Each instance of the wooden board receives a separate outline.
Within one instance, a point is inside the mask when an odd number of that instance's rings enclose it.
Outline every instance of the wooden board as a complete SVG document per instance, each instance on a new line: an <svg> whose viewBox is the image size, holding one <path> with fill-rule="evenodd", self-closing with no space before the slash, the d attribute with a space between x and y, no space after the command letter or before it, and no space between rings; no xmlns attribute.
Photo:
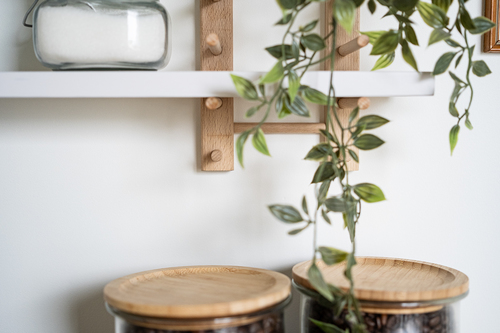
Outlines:
<svg viewBox="0 0 500 333"><path fill-rule="evenodd" d="M204 98L211 97L234 98L239 96L230 75L232 73L256 82L265 73L261 72L199 71L162 71L158 72L144 71L75 71L53 72L0 72L0 98ZM369 97L414 96L433 96L435 80L431 73L403 72L362 72L352 71L350 72L336 72L334 80L338 97L357 97L362 96ZM322 71L309 71L300 82L304 84L328 94L330 72ZM271 94L273 87L268 87Z"/></svg>
<svg viewBox="0 0 500 333"><path fill-rule="evenodd" d="M264 123L261 128L265 134L318 134L320 129L325 129L325 123ZM241 133L254 127L259 123L234 123L234 133Z"/></svg>
<svg viewBox="0 0 500 333"><path fill-rule="evenodd" d="M358 299L368 301L379 301L410 302L440 300L463 295L468 291L469 281L466 275L454 269L439 265L418 261L386 258L364 257L356 258L358 264L352 269L355 283L355 294ZM328 266L319 260L318 266L322 272L326 282L337 286L345 290L349 289L349 281L344 277L345 263L332 266ZM307 272L311 264L311 260L297 265L293 268L293 278L295 282L309 289L314 289L307 278Z"/></svg>
<svg viewBox="0 0 500 333"><path fill-rule="evenodd" d="M139 315L167 318L216 318L253 313L277 304L287 299L290 294L290 279L283 274L267 270L251 268L230 266L194 266L187 267L160 269L130 275L113 281L104 288L104 296L107 303L112 306L127 313Z"/></svg>
<svg viewBox="0 0 500 333"><path fill-rule="evenodd" d="M335 56L335 60L334 67L336 71L360 71L360 52L354 52L346 56L342 56L337 52ZM336 45L337 48L359 36L360 23L359 19L360 15L360 11L358 8L352 32L348 33L339 25L337 30ZM324 17L325 35L329 34L333 28L330 23L333 13L332 6L332 2L328 2L325 4ZM352 110L350 109L337 109L338 116L343 126L347 126L349 116ZM347 159L348 171L355 171L359 170L359 164L353 160L348 155ZM331 60L326 60L324 70L331 70ZM330 50L332 45L332 40L328 38L326 42L327 46L326 50ZM340 127L335 123L335 130L338 134L340 131ZM355 146L351 148L359 155L359 151ZM327 108L325 108L325 114L324 118L326 122L326 112L328 112ZM356 96L360 98L364 96Z"/></svg>
<svg viewBox="0 0 500 333"><path fill-rule="evenodd" d="M217 1L209 0L200 0L200 39L201 71L229 71L233 70L233 0L227 0ZM216 110L209 110L203 101L201 107L201 167L203 171L234 171L234 100L225 98L222 107ZM211 34L216 34L220 41L222 52L216 55L211 52L206 38ZM218 157L222 153L222 158L213 159L215 153Z"/></svg>

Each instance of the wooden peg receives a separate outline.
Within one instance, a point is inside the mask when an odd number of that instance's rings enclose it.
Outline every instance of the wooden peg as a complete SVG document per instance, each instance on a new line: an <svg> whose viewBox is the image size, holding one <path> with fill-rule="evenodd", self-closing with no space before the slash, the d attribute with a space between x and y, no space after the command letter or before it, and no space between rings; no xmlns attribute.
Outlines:
<svg viewBox="0 0 500 333"><path fill-rule="evenodd" d="M341 56L346 56L361 49L369 44L369 37L364 35L361 35L356 38L337 48L338 52Z"/></svg>
<svg viewBox="0 0 500 333"><path fill-rule="evenodd" d="M222 99L214 97L209 97L211 98L207 98L205 102L205 106L210 110L216 110L222 107L223 103Z"/></svg>
<svg viewBox="0 0 500 333"><path fill-rule="evenodd" d="M220 162L222 160L223 156L222 151L220 150L215 150L211 152L210 157L213 162Z"/></svg>
<svg viewBox="0 0 500 333"><path fill-rule="evenodd" d="M222 52L222 48L218 35L214 33L212 33L207 36L206 41L211 52L215 55L220 55Z"/></svg>
<svg viewBox="0 0 500 333"><path fill-rule="evenodd" d="M338 105L340 109L353 109L357 107L358 107L362 110L367 110L370 106L370 99L366 97L361 97L363 98L340 98L338 101Z"/></svg>

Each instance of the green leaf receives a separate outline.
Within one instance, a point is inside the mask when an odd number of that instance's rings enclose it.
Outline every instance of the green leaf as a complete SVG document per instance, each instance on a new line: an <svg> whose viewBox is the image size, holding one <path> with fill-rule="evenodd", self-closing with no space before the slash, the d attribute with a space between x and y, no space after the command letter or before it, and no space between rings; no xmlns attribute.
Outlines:
<svg viewBox="0 0 500 333"><path fill-rule="evenodd" d="M355 225L355 221L354 216L355 212L354 212L350 211L352 212L343 213L344 224L347 229L348 229L351 242L352 243L354 243L355 237L355 230L356 232Z"/></svg>
<svg viewBox="0 0 500 333"><path fill-rule="evenodd" d="M349 153L350 155L356 163L359 163L359 158L357 154L357 153L350 149L349 148Z"/></svg>
<svg viewBox="0 0 500 333"><path fill-rule="evenodd" d="M390 30L378 38L374 45L370 54L373 55L377 55L388 54L394 52L398 45L399 39L398 31Z"/></svg>
<svg viewBox="0 0 500 333"><path fill-rule="evenodd" d="M366 130L369 130L378 128L388 123L390 121L382 117L375 115L368 115L359 119L357 125L360 126L364 125Z"/></svg>
<svg viewBox="0 0 500 333"><path fill-rule="evenodd" d="M368 8L369 8L371 14L374 14L376 10L376 4L374 0L369 0L368 4Z"/></svg>
<svg viewBox="0 0 500 333"><path fill-rule="evenodd" d="M334 170L332 162L324 162L319 166L314 175L312 183L320 183L324 181L329 179L333 179L336 175L335 168Z"/></svg>
<svg viewBox="0 0 500 333"><path fill-rule="evenodd" d="M461 6L460 9L460 22L464 28L470 31L472 31L476 29L475 25L468 12L465 8L466 7Z"/></svg>
<svg viewBox="0 0 500 333"><path fill-rule="evenodd" d="M267 84L276 82L280 80L284 77L284 69L281 61L278 61L275 65L264 77L260 79L259 83L262 84Z"/></svg>
<svg viewBox="0 0 500 333"><path fill-rule="evenodd" d="M418 72L418 66L411 50L407 41L406 40L402 40L401 43L402 49L402 53L404 60Z"/></svg>
<svg viewBox="0 0 500 333"><path fill-rule="evenodd" d="M455 64L455 68L457 68L461 61L463 57L463 53L459 55L456 60Z"/></svg>
<svg viewBox="0 0 500 333"><path fill-rule="evenodd" d="M308 271L308 275L309 281L316 291L319 293L329 301L333 301L333 296L330 291L328 287L328 286L324 280L320 270L319 269L314 262L311 266Z"/></svg>
<svg viewBox="0 0 500 333"><path fill-rule="evenodd" d="M360 108L359 107L358 105L350 114L348 120L349 121L349 125L351 125L352 122L358 117Z"/></svg>
<svg viewBox="0 0 500 333"><path fill-rule="evenodd" d="M262 106L263 105L258 105L260 106L256 106L251 108L246 112L245 117L248 118L252 117L255 113L259 111Z"/></svg>
<svg viewBox="0 0 500 333"><path fill-rule="evenodd" d="M298 234L302 232L303 231L308 228L309 224L308 223L305 227L297 229L292 230L288 232L288 236L289 235L293 236Z"/></svg>
<svg viewBox="0 0 500 333"><path fill-rule="evenodd" d="M258 94L256 88L253 83L246 79L235 75L231 74L232 79L236 89L239 95L248 100L258 100Z"/></svg>
<svg viewBox="0 0 500 333"><path fill-rule="evenodd" d="M323 210L321 211L322 215L322 216L325 221L326 222L331 225L332 223L325 210Z"/></svg>
<svg viewBox="0 0 500 333"><path fill-rule="evenodd" d="M391 53L382 55L377 61L372 69L372 71L373 71L385 68L389 66L394 62L395 58L395 52L393 52Z"/></svg>
<svg viewBox="0 0 500 333"><path fill-rule="evenodd" d="M455 125L451 130L449 135L450 147L451 151L451 155L453 155L453 153L456 147L460 130L460 126L459 125Z"/></svg>
<svg viewBox="0 0 500 333"><path fill-rule="evenodd" d="M360 33L369 37L369 40L370 44L374 45L378 38L387 32L385 31L370 31L366 32L362 32Z"/></svg>
<svg viewBox="0 0 500 333"><path fill-rule="evenodd" d="M429 39L428 46L439 42L443 40L447 39L451 37L451 34L447 32L442 29L434 29L431 34Z"/></svg>
<svg viewBox="0 0 500 333"><path fill-rule="evenodd" d="M453 117L457 117L458 118L460 116L455 103L454 102L450 102L449 105L449 112Z"/></svg>
<svg viewBox="0 0 500 333"><path fill-rule="evenodd" d="M329 247L319 247L319 251L322 257L322 259L326 264L330 266L333 265L343 262L347 258L348 254L347 252L333 248Z"/></svg>
<svg viewBox="0 0 500 333"><path fill-rule="evenodd" d="M290 99L288 95L286 95L284 100L284 104L287 109L293 114L304 117L310 117L310 113L304 101L300 96L296 96L296 97L293 103L290 102Z"/></svg>
<svg viewBox="0 0 500 333"><path fill-rule="evenodd" d="M323 332L328 333L345 333L347 332L343 330L332 324L325 323L311 318L309 318L310 321L320 328Z"/></svg>
<svg viewBox="0 0 500 333"><path fill-rule="evenodd" d="M326 44L322 37L317 34L310 34L301 37L301 43L308 49L314 51L318 51L323 50L326 46Z"/></svg>
<svg viewBox="0 0 500 333"><path fill-rule="evenodd" d="M309 23L305 26L304 27L300 27L299 30L302 32L309 32L314 29L319 21L320 20L315 20Z"/></svg>
<svg viewBox="0 0 500 333"><path fill-rule="evenodd" d="M244 131L238 138L236 144L237 158L238 156L239 164L240 164L242 168L244 168L243 157L243 152L245 144L250 134L250 131Z"/></svg>
<svg viewBox="0 0 500 333"><path fill-rule="evenodd" d="M292 15L291 13L287 13L285 14L284 14L283 18L278 21L275 25L284 25L288 24L291 20L292 19Z"/></svg>
<svg viewBox="0 0 500 333"><path fill-rule="evenodd" d="M443 28L447 26L448 20L445 12L439 7L433 4L431 4L421 1L419 1L417 5L417 9L425 23L431 27L438 29Z"/></svg>
<svg viewBox="0 0 500 333"><path fill-rule="evenodd" d="M325 180L321 185L317 194L318 208L319 209L324 202L328 194L329 189L331 184L331 181L329 180Z"/></svg>
<svg viewBox="0 0 500 333"><path fill-rule="evenodd" d="M460 84L465 84L465 82L456 76L453 72L449 72L449 74L455 82L462 83Z"/></svg>
<svg viewBox="0 0 500 333"><path fill-rule="evenodd" d="M447 13L450 6L453 0L432 0L432 3L440 8L446 13Z"/></svg>
<svg viewBox="0 0 500 333"><path fill-rule="evenodd" d="M355 15L356 11L356 7L355 3L351 0L336 0L333 5L333 14L335 18L345 30L349 33L351 32L354 24Z"/></svg>
<svg viewBox="0 0 500 333"><path fill-rule="evenodd" d="M272 56L277 59L282 59L283 57L283 47L285 50L286 60L293 59L294 55L292 51L292 46L290 45L284 45L284 46L280 44L281 45L277 45L270 47L266 48L266 52L267 50L271 55Z"/></svg>
<svg viewBox="0 0 500 333"><path fill-rule="evenodd" d="M355 203L351 201L347 201L343 198L337 197L333 197L325 200L325 204L326 208L330 211L336 212L340 212L344 213L355 209L356 207Z"/></svg>
<svg viewBox="0 0 500 333"><path fill-rule="evenodd" d="M296 7L299 3L298 0L278 0L282 8L287 9L292 9Z"/></svg>
<svg viewBox="0 0 500 333"><path fill-rule="evenodd" d="M294 102L296 96L300 87L300 79L296 72L294 70L290 70L288 77L289 83L288 91L290 98L291 102Z"/></svg>
<svg viewBox="0 0 500 333"><path fill-rule="evenodd" d="M302 208L305 213L308 214L307 200L305 196L303 196L302 204Z"/></svg>
<svg viewBox="0 0 500 333"><path fill-rule="evenodd" d="M386 200L385 196L381 189L377 186L373 184L366 183L362 183L355 186L354 187L354 192L364 201L370 203L374 203Z"/></svg>
<svg viewBox="0 0 500 333"><path fill-rule="evenodd" d="M264 133L260 127L253 136L252 143L256 150L265 155L270 156L271 156L268 149Z"/></svg>
<svg viewBox="0 0 500 333"><path fill-rule="evenodd" d="M309 87L307 86L303 86L302 95L303 99L309 102L320 105L328 105L328 96L317 90ZM331 99L329 104L333 104L333 100Z"/></svg>
<svg viewBox="0 0 500 333"><path fill-rule="evenodd" d="M405 25L404 30L406 38L406 40L414 45L419 46L418 40L414 29L413 28L410 24L406 24L408 25Z"/></svg>
<svg viewBox="0 0 500 333"><path fill-rule="evenodd" d="M272 205L267 208L269 208L271 212L275 217L283 222L291 224L302 222L304 221L300 213L297 209L292 206L286 205Z"/></svg>
<svg viewBox="0 0 500 333"><path fill-rule="evenodd" d="M434 69L433 74L435 76L442 74L446 72L455 56L459 53L457 52L447 52L440 57L437 62Z"/></svg>
<svg viewBox="0 0 500 333"><path fill-rule="evenodd" d="M468 117L467 118L465 122L466 127L470 130L473 130L473 126Z"/></svg>
<svg viewBox="0 0 500 333"><path fill-rule="evenodd" d="M363 134L354 141L354 145L358 148L362 150L370 150L375 149L379 147L386 142L377 137L371 134Z"/></svg>
<svg viewBox="0 0 500 333"><path fill-rule="evenodd" d="M450 39L446 39L445 42L450 46L455 48L460 47L462 46L457 42L452 39L448 38Z"/></svg>
<svg viewBox="0 0 500 333"><path fill-rule="evenodd" d="M414 9L418 2L418 0L393 0L392 3L398 10L405 12L409 11L413 9Z"/></svg>
<svg viewBox="0 0 500 333"><path fill-rule="evenodd" d="M488 66L487 65L483 60L478 60L480 61L474 61L473 63L472 72L476 75L480 77L483 77L492 73Z"/></svg>
<svg viewBox="0 0 500 333"><path fill-rule="evenodd" d="M473 23L475 27L475 28L468 30L473 34L483 34L488 31L495 27L495 24L490 20L486 18L481 16L474 19L473 18Z"/></svg>
<svg viewBox="0 0 500 333"><path fill-rule="evenodd" d="M304 160L308 160L317 161L323 160L328 156L330 149L330 147L328 143L320 143L312 148L308 153Z"/></svg>

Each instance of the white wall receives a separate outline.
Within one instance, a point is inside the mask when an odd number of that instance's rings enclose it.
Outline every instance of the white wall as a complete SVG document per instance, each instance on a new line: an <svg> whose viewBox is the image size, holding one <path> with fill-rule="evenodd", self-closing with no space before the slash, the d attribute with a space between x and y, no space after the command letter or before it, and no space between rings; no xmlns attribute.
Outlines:
<svg viewBox="0 0 500 333"><path fill-rule="evenodd" d="M264 206L273 203L299 203L317 165L301 160L310 147L319 140L317 136L272 136L268 138L273 155L272 159L257 155L250 146L246 151L246 171L237 168L233 173L202 173L197 170L199 143L199 101L174 99L126 100L4 100L0 103L0 332L107 333L114 331L112 320L103 307L101 289L110 280L134 272L168 266L207 264L228 264L253 266L288 272L292 265L311 256L311 234L307 232L294 238L285 235L288 228L273 219ZM497 300L500 290L496 277L500 272L496 257L500 250L497 210L500 160L496 153L497 128L500 118L493 96L498 93L499 73L484 79L474 79L476 94L472 119L476 129L471 133L464 128L454 157L450 159L447 136L453 122L446 109L452 82L445 76L438 78L436 96L423 98L374 99L370 112L389 118L393 122L377 132L388 143L377 151L362 153L361 171L355 174L356 181L368 181L381 185L388 199L386 203L364 206L363 218L358 229L359 255L403 257L439 263L463 270L471 279L471 293L462 306L463 333L496 331ZM268 30L280 15L272 0L235 0L235 70L268 70L274 61L261 49L279 42L282 30ZM0 71L43 70L33 55L30 31L21 26L21 19L31 0L4 1L0 15ZM172 14L174 31L173 59L167 70L195 70L197 61L195 1L162 0ZM321 227L321 243L348 249L347 236L337 219L334 229ZM420 69L428 72L445 48L438 46L424 47L419 51ZM385 27L385 23L363 11L362 30L376 30ZM288 314L289 333L298 333L296 301ZM500 63L496 55L482 55L496 74L500 72ZM418 20L420 43L425 46L429 30ZM369 70L375 61L362 51L362 70ZM480 0L468 3L475 17L481 12ZM247 104L238 101L237 119L241 119ZM398 61L391 70L411 70ZM310 19L320 11L314 6L307 15Z"/></svg>

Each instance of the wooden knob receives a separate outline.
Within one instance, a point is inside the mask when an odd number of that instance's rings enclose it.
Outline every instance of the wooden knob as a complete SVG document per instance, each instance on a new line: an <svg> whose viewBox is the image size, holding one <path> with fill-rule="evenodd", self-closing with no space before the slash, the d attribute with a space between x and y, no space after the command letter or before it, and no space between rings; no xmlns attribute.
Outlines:
<svg viewBox="0 0 500 333"><path fill-rule="evenodd" d="M361 49L369 44L369 37L364 35L360 35L360 36L341 46L337 49L339 54L342 56L346 56Z"/></svg>
<svg viewBox="0 0 500 333"><path fill-rule="evenodd" d="M216 110L222 107L223 103L222 99L214 97L209 97L211 98L207 98L205 102L205 106L210 110Z"/></svg>
<svg viewBox="0 0 500 333"><path fill-rule="evenodd" d="M339 108L344 109L353 109L357 107L358 107L362 110L367 110L370 106L370 99L366 97L361 97L363 98L340 98L338 101Z"/></svg>
<svg viewBox="0 0 500 333"><path fill-rule="evenodd" d="M209 50L215 55L220 55L222 52L222 48L218 35L214 33L212 33L208 35L206 39L206 42L208 45Z"/></svg>
<svg viewBox="0 0 500 333"><path fill-rule="evenodd" d="M210 156L212 161L215 162L220 162L222 160L223 156L222 151L218 150L213 150L215 151L212 151Z"/></svg>

